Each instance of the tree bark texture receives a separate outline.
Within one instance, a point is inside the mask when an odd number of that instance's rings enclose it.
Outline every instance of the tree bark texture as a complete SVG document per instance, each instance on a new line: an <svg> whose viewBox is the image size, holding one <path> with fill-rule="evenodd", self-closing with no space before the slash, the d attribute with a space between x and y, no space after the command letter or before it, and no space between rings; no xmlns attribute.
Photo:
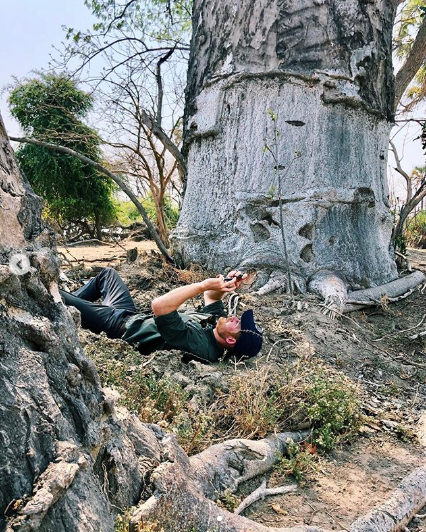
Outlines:
<svg viewBox="0 0 426 532"><path fill-rule="evenodd" d="M122 417L113 416L111 403L101 389L95 365L85 357L78 342L75 324L59 296L56 282L59 272L59 264L51 248L55 238L41 223L41 200L33 193L20 174L0 117L0 470L0 531L14 531L69 532L74 531L113 532L116 509L136 504L143 489L145 472L158 464L160 453L155 434L132 416Z"/></svg>
<svg viewBox="0 0 426 532"><path fill-rule="evenodd" d="M325 269L340 275L351 289L385 283L397 276L390 243L391 223L386 176L388 138L394 98L391 59L391 37L394 8L389 0L360 1L314 0L233 1L195 0L185 127L185 147L188 165L188 186L178 227L174 236L174 250L184 263L196 261L219 271L228 267L259 268L267 273L285 268L278 203L279 192L283 202L284 225L291 269L306 281L317 271ZM265 146L276 149L277 164ZM273 122L268 109L278 116ZM283 186L278 190L278 172ZM275 126L278 140L273 142Z"/></svg>

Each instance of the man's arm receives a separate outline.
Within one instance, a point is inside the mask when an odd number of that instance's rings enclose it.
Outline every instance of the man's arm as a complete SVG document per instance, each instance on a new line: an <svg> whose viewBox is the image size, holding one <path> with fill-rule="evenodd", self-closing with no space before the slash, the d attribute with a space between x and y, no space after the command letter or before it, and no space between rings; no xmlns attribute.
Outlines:
<svg viewBox="0 0 426 532"><path fill-rule="evenodd" d="M168 314L179 308L185 301L202 293L221 294L221 296L216 299L212 299L210 302L216 301L221 298L227 293L234 291L237 286L235 279L225 282L222 275L215 278L207 279L201 282L179 287L153 300L151 306L155 316L160 316Z"/></svg>
<svg viewBox="0 0 426 532"><path fill-rule="evenodd" d="M204 292L204 298L205 306L209 305L217 301L222 300L226 292L213 290L211 289L207 289ZM226 278L231 278L230 282L235 283L234 290L238 288L243 281L247 277L247 273L243 275L240 271L232 271L228 273ZM242 276L238 279L236 278Z"/></svg>

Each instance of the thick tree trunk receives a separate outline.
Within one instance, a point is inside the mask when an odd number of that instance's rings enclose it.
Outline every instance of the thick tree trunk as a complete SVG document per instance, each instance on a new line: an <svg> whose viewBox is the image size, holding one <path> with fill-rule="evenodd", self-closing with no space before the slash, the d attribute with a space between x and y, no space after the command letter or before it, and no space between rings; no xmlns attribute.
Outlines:
<svg viewBox="0 0 426 532"><path fill-rule="evenodd" d="M393 79L391 67L391 34L394 9L390 1L332 0L263 0L258 2L195 0L192 51L190 63L185 128L186 151L188 160L188 186L178 227L174 236L174 247L184 263L197 261L219 271L234 266L259 268L267 272L285 268L278 202L277 172L281 172L284 224L291 270L306 281L318 271L326 269L338 274L351 289L385 283L397 276L390 243L391 224L386 177L387 144L393 105ZM265 144L270 146L277 127L277 166ZM270 108L278 117L276 123L270 119Z"/></svg>

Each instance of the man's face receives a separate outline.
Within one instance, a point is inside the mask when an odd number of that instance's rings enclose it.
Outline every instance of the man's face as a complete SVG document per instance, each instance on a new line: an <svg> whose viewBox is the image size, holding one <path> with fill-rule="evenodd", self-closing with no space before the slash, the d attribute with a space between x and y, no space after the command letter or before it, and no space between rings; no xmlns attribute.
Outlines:
<svg viewBox="0 0 426 532"><path fill-rule="evenodd" d="M231 316L226 318L222 317L218 320L216 328L219 336L225 340L230 337L237 339L241 331L241 323L239 319L235 316Z"/></svg>

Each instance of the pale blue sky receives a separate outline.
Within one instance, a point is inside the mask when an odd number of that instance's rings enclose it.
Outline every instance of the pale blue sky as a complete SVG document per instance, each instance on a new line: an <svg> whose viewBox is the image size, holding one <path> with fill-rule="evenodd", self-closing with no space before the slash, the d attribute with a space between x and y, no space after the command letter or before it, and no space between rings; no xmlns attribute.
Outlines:
<svg viewBox="0 0 426 532"><path fill-rule="evenodd" d="M30 74L31 70L35 70L47 67L51 54L55 53L52 45L59 47L65 36L62 26L66 26L82 29L88 29L93 24L94 19L83 0L1 0L0 34L0 88L12 81L12 76L23 77ZM6 98L4 94L0 100L0 110L6 125L9 134L17 134L19 130L7 111Z"/></svg>
<svg viewBox="0 0 426 532"><path fill-rule="evenodd" d="M23 77L29 75L31 71L47 67L51 54L55 54L53 46L59 48L66 35L62 29L63 25L85 30L93 25L94 19L82 0L1 0L0 39L0 88L12 81L12 76ZM419 141L412 140L419 135L419 129L410 128L396 138L395 142L402 157L403 168L408 172L416 165L424 165L424 158ZM0 98L0 110L10 135L19 134L19 128L10 116L7 107L6 98L3 94ZM391 191L400 196L404 195L401 180L395 172L389 170L389 184ZM425 114L424 107L416 112L416 116L421 116ZM389 167L394 166L393 156L389 155Z"/></svg>

